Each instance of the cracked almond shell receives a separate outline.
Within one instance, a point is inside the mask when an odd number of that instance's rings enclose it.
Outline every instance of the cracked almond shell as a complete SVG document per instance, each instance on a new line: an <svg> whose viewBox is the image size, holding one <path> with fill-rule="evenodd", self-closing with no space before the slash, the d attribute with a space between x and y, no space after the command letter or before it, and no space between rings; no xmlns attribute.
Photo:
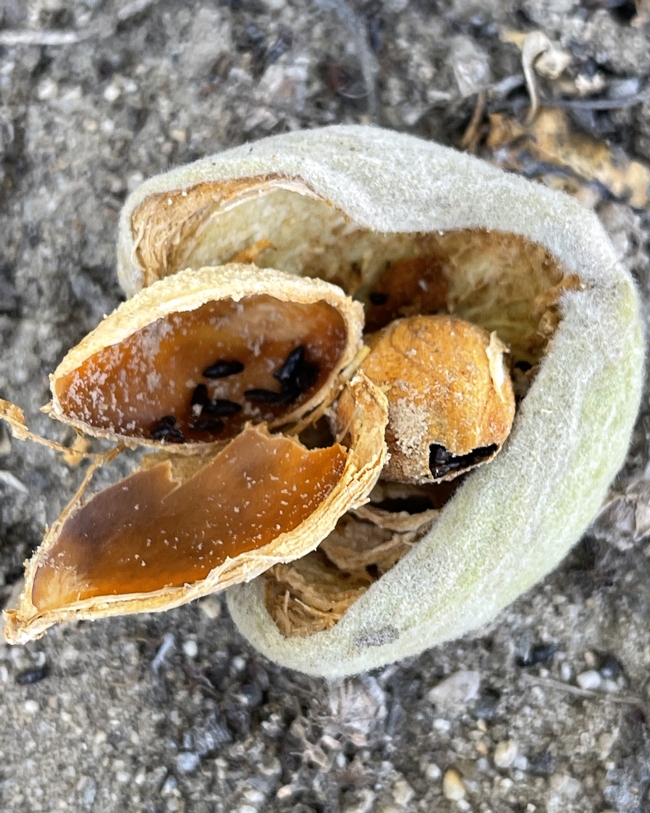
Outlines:
<svg viewBox="0 0 650 813"><path fill-rule="evenodd" d="M160 452L145 459L145 465L135 473L84 501L80 494L65 508L26 567L25 586L16 609L5 611L5 638L11 643L23 643L44 633L49 626L65 621L97 618L120 614L166 610L255 577L276 564L298 559L313 550L333 529L340 515L364 503L385 461L384 431L387 419L386 397L361 373L346 387L353 405L345 441L323 448L308 449L297 440L250 424L218 452L194 457L171 455Z"/></svg>
<svg viewBox="0 0 650 813"><path fill-rule="evenodd" d="M389 455L382 477L390 481L420 484L450 480L493 459L509 435L515 412L514 395L504 356L506 349L496 336L475 325L451 316L439 314L414 316L395 320L379 333L370 338L371 350L360 369L385 392L388 401L389 419L386 435Z"/></svg>
<svg viewBox="0 0 650 813"><path fill-rule="evenodd" d="M259 265L331 280L372 307L385 309L389 268L406 261L410 273L400 275L434 292L419 308L431 312L442 307L493 332L510 347L513 357L540 367L518 411L510 438L494 462L471 473L427 533L408 554L359 598L333 628L304 638L284 637L266 610L262 579L230 589L227 597L239 631L272 660L304 672L333 677L377 667L478 628L557 565L594 517L614 475L622 465L640 400L643 363L643 340L635 287L596 217L570 198L501 171L467 155L405 135L373 128L346 126L286 134L228 151L150 180L130 196L121 215L118 260L122 285L129 294L183 268L204 266L207 256L226 263L247 250ZM417 290L406 287L392 311L377 313L373 330L407 312Z"/></svg>
<svg viewBox="0 0 650 813"><path fill-rule="evenodd" d="M86 434L156 448L172 441L175 452L194 453L211 444L234 438L247 421L266 422L271 428L294 421L322 402L332 389L340 371L351 363L361 347L362 307L344 295L337 286L268 269L260 271L252 265L234 264L182 272L160 280L123 304L68 353L51 377L51 416ZM304 387L283 394L277 371L296 348L304 352L303 365L309 374ZM218 361L239 364L241 371L212 379L204 374ZM277 403L258 400L266 395L267 401L275 396Z"/></svg>

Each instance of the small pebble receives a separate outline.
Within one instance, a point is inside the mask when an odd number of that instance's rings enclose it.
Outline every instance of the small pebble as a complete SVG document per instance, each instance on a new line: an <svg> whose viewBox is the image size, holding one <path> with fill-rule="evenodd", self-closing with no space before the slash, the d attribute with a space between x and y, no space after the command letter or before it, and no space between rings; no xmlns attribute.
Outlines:
<svg viewBox="0 0 650 813"><path fill-rule="evenodd" d="M195 640L189 639L183 643L182 647L185 654L187 658L193 659L197 657L198 651L198 646Z"/></svg>
<svg viewBox="0 0 650 813"><path fill-rule="evenodd" d="M407 806L411 801L415 795L415 791L406 780L402 779L396 782L393 789L393 797L396 804L402 807Z"/></svg>
<svg viewBox="0 0 650 813"><path fill-rule="evenodd" d="M502 768L509 768L513 765L518 753L518 746L515 740L506 740L498 743L496 746L494 753L494 762L497 767Z"/></svg>
<svg viewBox="0 0 650 813"><path fill-rule="evenodd" d="M221 602L219 596L211 595L204 598L199 601L199 608L206 617L210 620L215 620L219 618L221 614Z"/></svg>
<svg viewBox="0 0 650 813"><path fill-rule="evenodd" d="M564 661L560 667L560 675L563 681L568 682L572 679L573 675L573 671L571 666L568 662Z"/></svg>
<svg viewBox="0 0 650 813"><path fill-rule="evenodd" d="M355 795L355 801L343 808L343 813L371 813L375 809L374 806L376 795L372 790L366 788L358 791Z"/></svg>
<svg viewBox="0 0 650 813"><path fill-rule="evenodd" d="M39 710L39 706L37 702L33 700L27 700L24 704L24 709L26 713L31 714L36 714Z"/></svg>
<svg viewBox="0 0 650 813"><path fill-rule="evenodd" d="M606 732L600 735L597 741L597 748L598 760L605 761L608 757L618 737L619 733L618 728L613 732Z"/></svg>
<svg viewBox="0 0 650 813"><path fill-rule="evenodd" d="M430 763L425 766L424 773L427 779L431 781L437 781L442 776L442 772L439 766L435 763Z"/></svg>
<svg viewBox="0 0 650 813"><path fill-rule="evenodd" d="M605 656L601 662L599 670L603 678L609 679L617 677L622 672L622 667L619 661L611 654Z"/></svg>
<svg viewBox="0 0 650 813"><path fill-rule="evenodd" d="M493 720L496 716L498 703L500 699L500 693L495 689L488 687L482 693L476 702L474 709L474 716L478 718L479 724L486 720Z"/></svg>
<svg viewBox="0 0 650 813"><path fill-rule="evenodd" d="M522 755L518 755L513 762L513 767L520 771L527 771L529 767L529 763L528 758Z"/></svg>
<svg viewBox="0 0 650 813"><path fill-rule="evenodd" d="M190 752L185 752L178 755L176 762L177 769L182 773L190 773L197 769L200 762L200 758L198 754Z"/></svg>
<svg viewBox="0 0 650 813"><path fill-rule="evenodd" d="M37 96L40 101L45 101L53 99L58 95L58 86L56 82L50 79L45 79L38 85Z"/></svg>
<svg viewBox="0 0 650 813"><path fill-rule="evenodd" d="M576 677L576 681L581 689L586 690L595 690L600 688L602 680L601 675L596 670L589 670L584 672L583 672Z"/></svg>
<svg viewBox="0 0 650 813"><path fill-rule="evenodd" d="M462 779L459 773L453 769L448 769L444 775L442 788L444 797L449 800L455 801L459 801L465 798L466 792Z"/></svg>
<svg viewBox="0 0 650 813"><path fill-rule="evenodd" d="M579 798L582 792L582 787L580 781L570 776L563 774L553 774L550 778L549 783L552 791L551 800L554 794L564 799L571 800Z"/></svg>
<svg viewBox="0 0 650 813"><path fill-rule="evenodd" d="M280 801L288 799L293 795L293 788L291 784L287 784L282 786L277 790L276 794L276 798Z"/></svg>
<svg viewBox="0 0 650 813"><path fill-rule="evenodd" d="M250 788L244 792L244 798L253 805L260 806L265 800L266 796L264 792L258 789L254 788Z"/></svg>
<svg viewBox="0 0 650 813"><path fill-rule="evenodd" d="M103 96L106 101L113 102L119 98L121 94L121 90L116 84L111 84L106 87L104 91Z"/></svg>
<svg viewBox="0 0 650 813"><path fill-rule="evenodd" d="M246 661L243 657L239 656L235 656L231 662L231 668L233 672L237 673L242 671L246 666Z"/></svg>
<svg viewBox="0 0 650 813"><path fill-rule="evenodd" d="M38 668L26 669L17 674L15 678L15 682L20 685L27 685L36 683L48 677L50 671L48 665L44 665Z"/></svg>
<svg viewBox="0 0 650 813"><path fill-rule="evenodd" d="M457 710L478 697L480 685L480 673L476 671L461 670L442 681L428 692L428 701L442 708L453 709Z"/></svg>
<svg viewBox="0 0 650 813"><path fill-rule="evenodd" d="M517 664L522 667L530 667L542 663L546 663L552 658L556 651L556 646L551 644L552 645L539 645L532 648L522 657L517 659Z"/></svg>

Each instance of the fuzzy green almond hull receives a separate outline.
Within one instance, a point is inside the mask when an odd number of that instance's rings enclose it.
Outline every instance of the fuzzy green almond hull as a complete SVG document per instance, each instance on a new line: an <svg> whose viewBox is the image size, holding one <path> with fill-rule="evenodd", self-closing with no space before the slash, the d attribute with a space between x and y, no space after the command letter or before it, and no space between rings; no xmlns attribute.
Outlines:
<svg viewBox="0 0 650 813"><path fill-rule="evenodd" d="M336 677L378 667L461 635L484 624L556 566L589 525L624 459L641 397L644 353L639 306L634 286L597 218L569 197L498 170L474 158L415 138L373 128L346 126L283 135L232 150L146 182L128 200L122 214L118 255L121 282L128 293L147 284L129 219L147 197L199 184L268 176L281 177L306 195L311 193L346 215L353 223L377 233L434 233L465 229L514 234L548 250L567 275L578 275L582 289L565 293L560 304L562 318L532 386L520 406L510 438L494 462L473 472L442 512L435 526L399 563L368 590L332 629L305 637L284 638L266 609L262 579L228 590L230 611L240 631L263 653L278 663L311 674ZM221 245L213 229L212 246Z"/></svg>
<svg viewBox="0 0 650 813"><path fill-rule="evenodd" d="M262 653L280 664L306 673L334 678L376 668L452 639L481 626L553 569L580 537L602 503L609 484L624 460L640 397L643 347L635 290L621 268L612 272L614 285L600 291L566 296L563 322L556 335L552 349L523 405L507 445L494 462L473 473L442 513L438 522L414 549L368 590L332 629L303 638L285 638L265 609L263 580L235 586L228 591L228 606L238 628Z"/></svg>

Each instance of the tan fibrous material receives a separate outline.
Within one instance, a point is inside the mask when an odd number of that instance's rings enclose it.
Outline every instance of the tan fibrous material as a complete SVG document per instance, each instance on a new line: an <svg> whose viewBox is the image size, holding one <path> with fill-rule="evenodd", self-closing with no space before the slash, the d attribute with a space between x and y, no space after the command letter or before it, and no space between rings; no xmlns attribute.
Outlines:
<svg viewBox="0 0 650 813"><path fill-rule="evenodd" d="M158 453L133 475L84 502L82 492L65 509L27 565L25 587L15 610L5 611L5 637L9 643L22 643L40 636L54 623L78 619L91 619L120 614L166 610L255 577L277 563L291 561L310 552L331 532L340 516L364 503L386 459L384 432L387 420L386 397L361 373L345 388L352 405L345 443L309 451L295 439L270 434L264 426L249 426L221 451L195 458Z"/></svg>
<svg viewBox="0 0 650 813"><path fill-rule="evenodd" d="M362 365L363 372L386 393L389 406L389 421L386 436L390 455L382 476L395 482L422 483L452 479L474 467L493 459L509 434L515 414L514 395L505 358L506 348L496 335L455 317L438 315L434 316L417 316L395 321L370 340L371 352Z"/></svg>

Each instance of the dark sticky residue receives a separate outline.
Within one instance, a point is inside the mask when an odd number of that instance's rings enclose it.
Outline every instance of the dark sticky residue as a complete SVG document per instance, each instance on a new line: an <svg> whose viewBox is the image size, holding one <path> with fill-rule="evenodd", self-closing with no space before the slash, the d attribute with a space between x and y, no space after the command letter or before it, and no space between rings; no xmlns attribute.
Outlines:
<svg viewBox="0 0 650 813"><path fill-rule="evenodd" d="M318 365L306 360L304 346L300 345L291 351L278 371L272 374L280 384L280 392L258 388L245 391L244 395L250 401L269 404L291 404L301 395L310 389L317 382L319 371Z"/></svg>
<svg viewBox="0 0 650 813"><path fill-rule="evenodd" d="M217 417L228 417L237 414L242 411L242 406L236 402L226 399L214 399L205 404L203 409L204 413Z"/></svg>
<svg viewBox="0 0 650 813"><path fill-rule="evenodd" d="M438 479L454 471L460 471L464 469L477 464L489 458L498 450L498 444L493 444L483 447L478 447L467 454L456 456L450 453L444 446L437 444L430 444L429 467L434 478Z"/></svg>
<svg viewBox="0 0 650 813"><path fill-rule="evenodd" d="M206 431L214 433L220 432L224 427L224 422L220 418L198 418L193 422L192 427L194 430Z"/></svg>
<svg viewBox="0 0 650 813"><path fill-rule="evenodd" d="M185 443L185 437L183 433L176 425L176 417L169 415L162 417L153 424L150 430L150 435L151 439L173 443Z"/></svg>
<svg viewBox="0 0 650 813"><path fill-rule="evenodd" d="M206 368L203 372L203 376L207 378L222 378L237 374L244 370L244 365L240 362L236 360L218 360L218 361Z"/></svg>

